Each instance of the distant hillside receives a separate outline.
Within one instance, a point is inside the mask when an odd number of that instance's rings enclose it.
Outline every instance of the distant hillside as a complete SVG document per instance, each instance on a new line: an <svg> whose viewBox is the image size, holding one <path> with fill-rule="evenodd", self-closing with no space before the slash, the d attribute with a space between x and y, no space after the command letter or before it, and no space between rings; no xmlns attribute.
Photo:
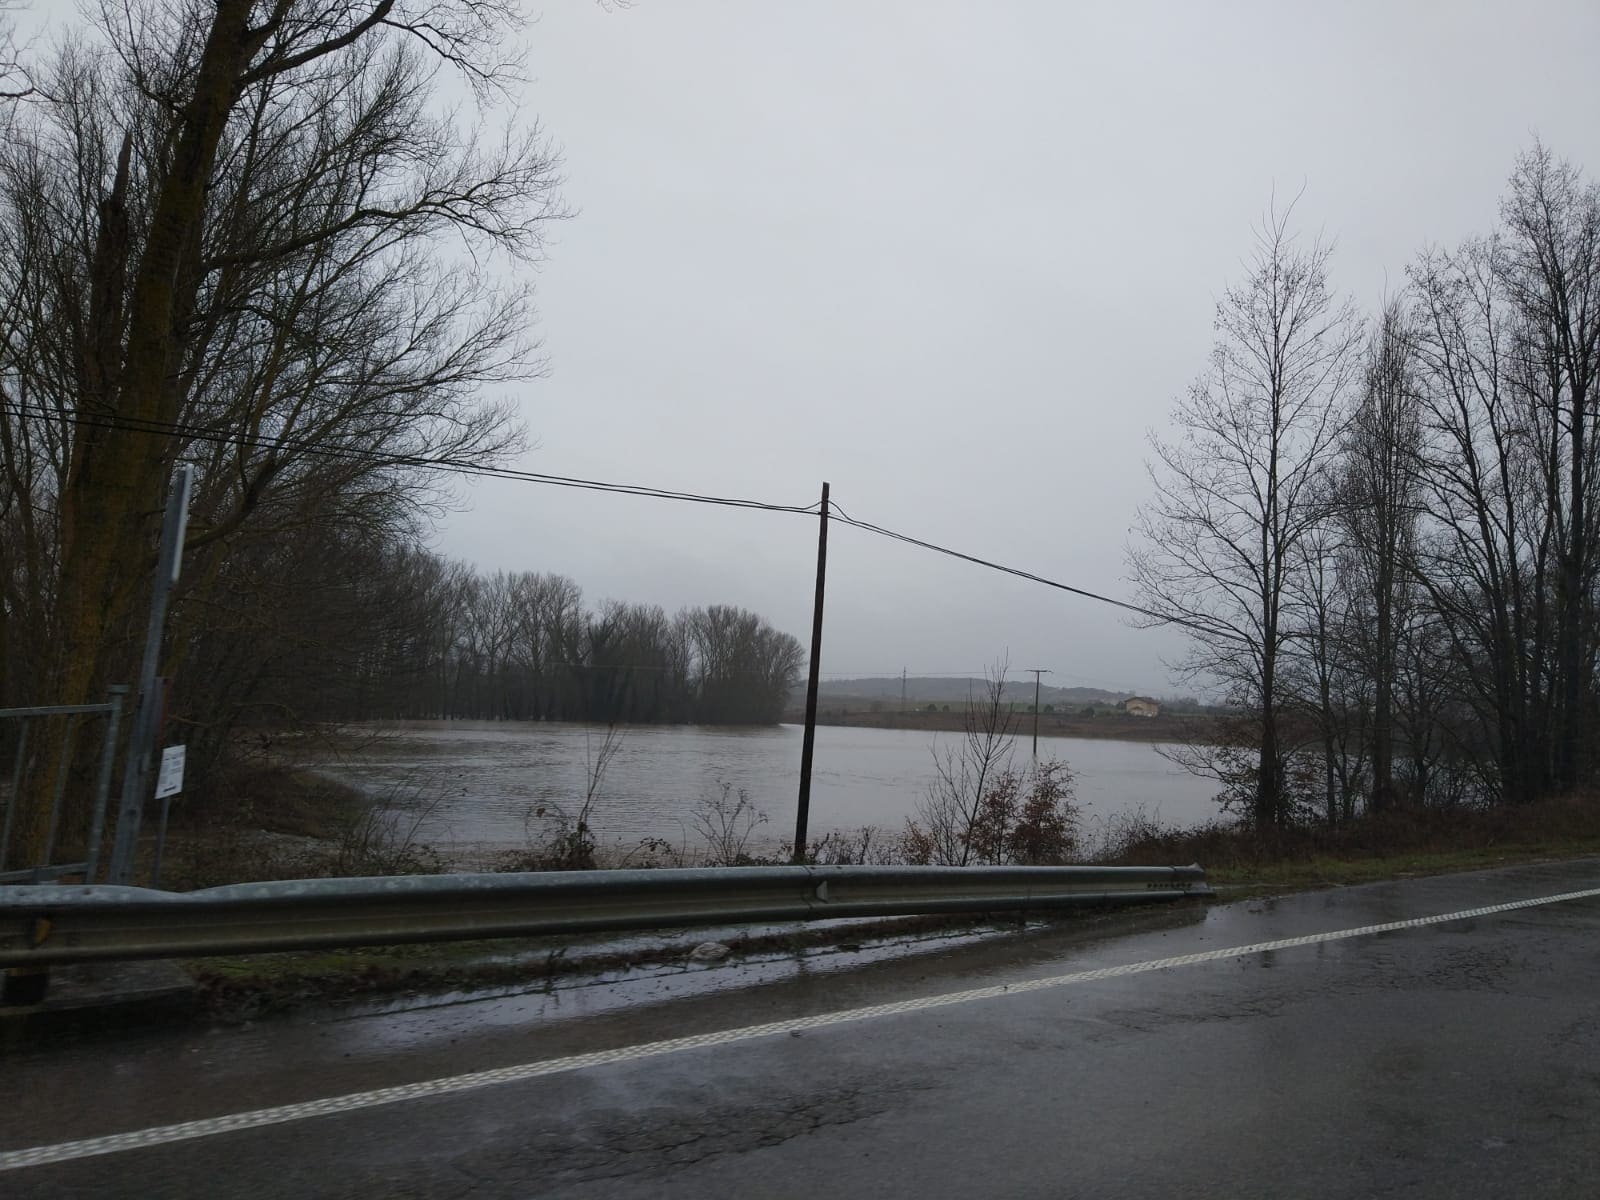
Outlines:
<svg viewBox="0 0 1600 1200"><path fill-rule="evenodd" d="M890 701L898 705L901 699L902 679L898 676L848 679L823 679L819 685L819 700L824 703ZM905 681L905 697L908 704L964 704L968 698L982 695L985 683L982 678L948 677L908 677ZM1040 704L1059 706L1116 703L1135 693L1086 687L1057 687L1044 684L1040 689ZM1007 679L1003 699L1019 705L1032 705L1034 698L1034 683L1031 676ZM793 693L792 703L802 705L806 696L803 682Z"/></svg>

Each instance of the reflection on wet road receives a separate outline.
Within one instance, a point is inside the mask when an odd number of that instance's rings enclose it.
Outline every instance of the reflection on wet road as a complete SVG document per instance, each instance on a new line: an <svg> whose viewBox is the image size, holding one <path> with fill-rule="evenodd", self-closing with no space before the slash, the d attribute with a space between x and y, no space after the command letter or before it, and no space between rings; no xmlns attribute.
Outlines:
<svg viewBox="0 0 1600 1200"><path fill-rule="evenodd" d="M214 1195L220 1177L241 1195L812 1195L822 1181L844 1195L1144 1195L1178 1187L1197 1195L1581 1195L1600 1142L1600 1022L1595 1019L1600 872L1590 861L1385 884L1134 918L1126 931L1076 925L748 988L731 987L559 1021L541 1019L531 995L519 1021L508 997L443 1010L141 1038L13 1056L6 1076L40 1103L9 1112L0 1153L124 1133L161 1143L7 1172L8 1195ZM251 1128L148 1132L235 1114Z"/></svg>

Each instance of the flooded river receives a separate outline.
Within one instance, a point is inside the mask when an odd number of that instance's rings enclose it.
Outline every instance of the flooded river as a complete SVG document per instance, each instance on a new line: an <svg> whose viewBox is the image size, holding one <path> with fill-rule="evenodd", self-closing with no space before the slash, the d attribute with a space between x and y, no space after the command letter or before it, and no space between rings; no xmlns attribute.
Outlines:
<svg viewBox="0 0 1600 1200"><path fill-rule="evenodd" d="M420 839L457 858L526 845L533 810L558 806L574 812L585 792L589 765L605 739L605 728L580 724L449 721L395 723L308 763L320 772L376 796L393 796L416 814ZM721 794L723 784L746 792L756 809L767 816L753 843L769 850L792 833L802 737L800 726L758 727L638 726L626 730L605 774L591 822L599 843L615 856L652 837L696 847L693 814L698 803ZM915 809L934 773L934 737L954 741L960 735L822 725L817 731L810 826L811 834L873 826L895 835ZM1143 742L1041 737L1039 755L1060 757L1070 763L1087 836L1108 817L1138 811L1170 825L1192 826L1217 815L1214 783L1187 775ZM1030 740L1017 738L1016 764L1026 764Z"/></svg>

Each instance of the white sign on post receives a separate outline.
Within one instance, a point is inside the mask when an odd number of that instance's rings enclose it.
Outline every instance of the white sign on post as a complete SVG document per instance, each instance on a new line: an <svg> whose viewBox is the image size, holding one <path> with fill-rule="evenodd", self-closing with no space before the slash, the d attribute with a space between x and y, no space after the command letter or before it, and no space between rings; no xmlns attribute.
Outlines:
<svg viewBox="0 0 1600 1200"><path fill-rule="evenodd" d="M182 790L185 763L185 746L180 745L163 748L158 778L155 790L155 799L162 799L178 793Z"/></svg>

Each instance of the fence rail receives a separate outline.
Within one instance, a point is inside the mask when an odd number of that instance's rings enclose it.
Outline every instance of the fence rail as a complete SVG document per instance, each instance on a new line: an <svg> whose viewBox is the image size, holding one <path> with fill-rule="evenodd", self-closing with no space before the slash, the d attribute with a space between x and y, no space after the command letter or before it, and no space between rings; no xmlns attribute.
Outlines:
<svg viewBox="0 0 1600 1200"><path fill-rule="evenodd" d="M156 958L760 921L799 921L846 917L1049 909L1074 905L1143 903L1211 894L1201 867L812 867L808 866L421 876L290 881L237 885L181 894L118 886L0 886L0 967L41 966L94 960Z"/></svg>
<svg viewBox="0 0 1600 1200"><path fill-rule="evenodd" d="M106 703L0 709L0 732L13 724L18 732L9 752L13 761L9 788L0 800L0 884L16 881L39 883L64 876L79 875L91 882L97 869L122 708L127 689L125 685L110 686ZM47 833L41 860L8 870L14 821L28 781L29 736L35 722L64 718L67 722L52 791ZM76 739L82 717L104 716L105 721L91 802L90 821L82 861L57 863L53 861L63 817L63 806Z"/></svg>

